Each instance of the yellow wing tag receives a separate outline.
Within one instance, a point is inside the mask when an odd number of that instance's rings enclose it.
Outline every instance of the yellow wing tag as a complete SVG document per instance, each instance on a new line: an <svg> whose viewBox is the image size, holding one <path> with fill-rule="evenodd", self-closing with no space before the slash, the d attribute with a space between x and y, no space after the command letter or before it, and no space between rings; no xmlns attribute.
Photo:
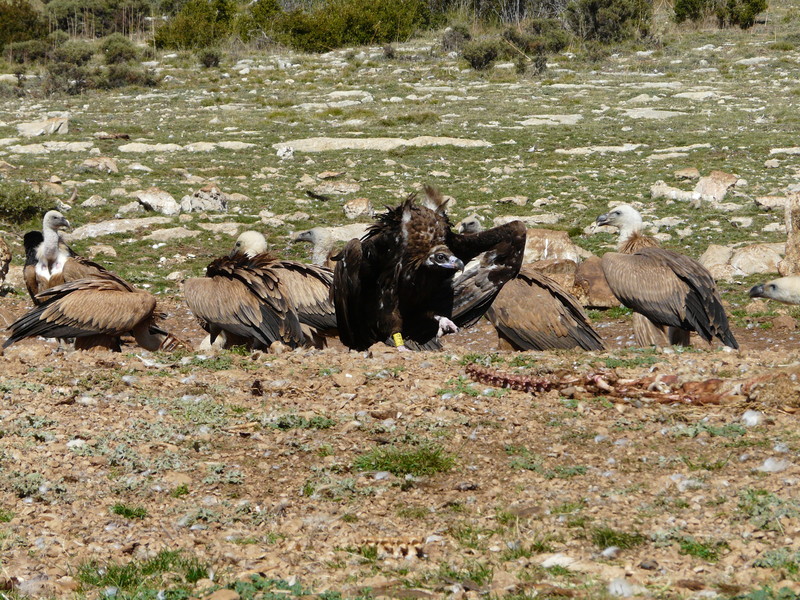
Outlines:
<svg viewBox="0 0 800 600"><path fill-rule="evenodd" d="M392 335L392 339L395 344L396 348L397 347L404 345L404 341L401 333L397 332Z"/></svg>

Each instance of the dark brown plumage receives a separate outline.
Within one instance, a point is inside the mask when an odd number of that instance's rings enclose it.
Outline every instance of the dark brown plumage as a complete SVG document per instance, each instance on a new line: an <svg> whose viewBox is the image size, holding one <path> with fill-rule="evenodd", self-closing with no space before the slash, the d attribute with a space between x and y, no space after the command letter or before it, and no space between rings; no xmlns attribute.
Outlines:
<svg viewBox="0 0 800 600"><path fill-rule="evenodd" d="M597 218L597 223L614 225L620 228L620 252L606 253L602 258L602 267L610 288L622 304L634 311L634 332L638 345L649 345L680 344L689 345L689 332L694 331L707 342L715 337L728 347L739 348L731 329L715 282L708 270L691 258L673 251L657 247L655 241L640 235L641 217L637 211L628 205L622 205Z"/></svg>
<svg viewBox="0 0 800 600"><path fill-rule="evenodd" d="M119 337L129 333L134 336L138 344L148 350L172 349L179 344L178 340L157 326L156 300L150 293L136 289L114 275L105 276L88 279L80 279L48 289L38 295L39 304L10 326L11 335L4 344L5 348L25 338L38 336L64 338L76 338L76 349L85 349L99 345L116 350L120 350Z"/></svg>
<svg viewBox="0 0 800 600"><path fill-rule="evenodd" d="M208 266L205 277L186 280L184 287L184 293L188 306L210 334L212 343L224 331L227 344L239 343L266 349L277 340L293 348L318 342L317 337L335 332L336 324L333 306L329 298L333 275L327 268L279 259L266 252L266 242L261 234L254 232L244 232L240 237L231 255L217 259Z"/></svg>
<svg viewBox="0 0 800 600"><path fill-rule="evenodd" d="M497 330L499 336L517 350L541 350L581 348L585 350L601 350L605 348L603 341L591 325L582 307L573 296L552 279L539 272L535 268L526 265L522 267L518 275L504 286L488 311L487 316Z"/></svg>
<svg viewBox="0 0 800 600"><path fill-rule="evenodd" d="M522 261L526 232L523 224L517 221L479 233L456 234L445 214L442 203L436 211L417 204L415 195L410 195L406 201L384 213L362 239L352 239L338 256L334 274L334 299L341 341L351 349L362 350L377 342L392 343L402 349L435 349L440 347L439 338L443 333L474 324L486 311L505 283L518 273ZM474 272L455 276L465 263L483 253L481 264ZM438 199L438 193L428 188L429 198Z"/></svg>

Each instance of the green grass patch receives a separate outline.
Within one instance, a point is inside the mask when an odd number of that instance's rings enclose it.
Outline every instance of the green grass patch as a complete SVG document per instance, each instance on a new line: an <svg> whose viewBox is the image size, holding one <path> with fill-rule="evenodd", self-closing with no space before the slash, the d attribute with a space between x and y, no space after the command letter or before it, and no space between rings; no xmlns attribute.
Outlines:
<svg viewBox="0 0 800 600"><path fill-rule="evenodd" d="M356 458L352 466L358 471L387 471L398 476L408 475L417 476L425 476L448 471L455 465L455 459L444 451L442 447L430 444L424 444L417 447L378 447Z"/></svg>
<svg viewBox="0 0 800 600"><path fill-rule="evenodd" d="M333 419L323 416L316 416L308 418L298 415L291 414L279 417L272 422L271 426L284 431L292 429L318 429L316 430L328 429L336 425L337 422Z"/></svg>
<svg viewBox="0 0 800 600"><path fill-rule="evenodd" d="M187 555L179 551L162 550L153 558L141 561L133 561L123 564L114 562L106 563L92 561L79 565L76 572L76 579L85 586L100 588L116 588L122 592L128 592L123 597L134 598L149 597L148 591L164 590L169 588L171 597L181 597L180 592L188 593L194 583L209 576L209 567L195 557Z"/></svg>
<svg viewBox="0 0 800 600"><path fill-rule="evenodd" d="M591 540L597 547L602 549L614 546L624 549L630 549L642 545L646 540L645 536L637 532L632 533L617 530L607 527L597 527L591 530L590 535Z"/></svg>
<svg viewBox="0 0 800 600"><path fill-rule="evenodd" d="M127 519L143 519L148 516L148 512L144 507L136 506L131 506L119 503L113 505L110 509L112 513Z"/></svg>

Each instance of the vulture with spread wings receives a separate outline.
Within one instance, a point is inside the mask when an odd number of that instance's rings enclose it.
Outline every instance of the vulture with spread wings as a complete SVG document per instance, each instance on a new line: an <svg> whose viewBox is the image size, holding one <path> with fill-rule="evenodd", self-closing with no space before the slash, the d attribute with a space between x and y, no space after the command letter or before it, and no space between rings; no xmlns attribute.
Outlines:
<svg viewBox="0 0 800 600"><path fill-rule="evenodd" d="M520 221L516 221L478 233L460 234L454 232L441 202L436 210L419 205L413 193L404 202L381 215L363 238L351 240L336 258L333 293L340 338L350 349L363 350L378 342L394 345L400 350L417 349L431 350L441 348L439 339L442 335L473 324L485 313L505 283L517 275L521 266L525 244L526 228ZM456 276L466 263L482 254L477 271ZM428 188L428 196L435 199L439 194Z"/></svg>
<svg viewBox="0 0 800 600"><path fill-rule="evenodd" d="M205 277L188 279L184 285L184 293L188 306L209 334L211 344L222 334L226 345L241 344L263 349L278 341L292 348L309 345L322 345L322 337L335 333L336 325L334 310L329 298L333 276L331 271L325 267L278 259L267 251L267 243L263 235L253 230L240 235L230 255L216 259L207 268Z"/></svg>

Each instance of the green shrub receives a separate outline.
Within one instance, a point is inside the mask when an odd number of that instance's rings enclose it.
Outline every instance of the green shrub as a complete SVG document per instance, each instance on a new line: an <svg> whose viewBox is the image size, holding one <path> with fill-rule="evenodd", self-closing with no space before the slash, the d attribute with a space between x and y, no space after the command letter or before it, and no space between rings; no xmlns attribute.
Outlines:
<svg viewBox="0 0 800 600"><path fill-rule="evenodd" d="M103 53L106 64L116 64L128 62L135 60L139 57L139 52L135 44L128 38L119 33L115 33L103 39L100 43L100 49Z"/></svg>
<svg viewBox="0 0 800 600"><path fill-rule="evenodd" d="M472 41L466 44L463 49L461 55L470 65L474 70L485 70L492 66L500 55L502 50L500 41L496 39L485 39Z"/></svg>
<svg viewBox="0 0 800 600"><path fill-rule="evenodd" d="M698 21L705 17L710 8L708 0L675 0L673 6L675 22L680 23L689 20L694 21Z"/></svg>
<svg viewBox="0 0 800 600"><path fill-rule="evenodd" d="M92 75L88 67L82 66L67 62L55 61L46 64L44 80L43 81L43 90L47 95L65 93L71 95L76 95L81 93L85 90L90 87L90 79Z"/></svg>
<svg viewBox="0 0 800 600"><path fill-rule="evenodd" d="M383 44L407 39L417 30L428 26L431 21L430 11L425 0L329 0L314 6L309 10L297 9L280 15L276 20L275 30L279 40L299 50L310 52L325 52L338 47L371 44Z"/></svg>
<svg viewBox="0 0 800 600"><path fill-rule="evenodd" d="M92 43L74 40L65 43L54 49L52 53L52 58L55 62L66 63L78 67L85 65L90 61L95 52L95 47Z"/></svg>
<svg viewBox="0 0 800 600"><path fill-rule="evenodd" d="M461 52L466 43L472 40L472 37L468 28L464 25L456 24L446 30L442 38L442 49L446 52Z"/></svg>
<svg viewBox="0 0 800 600"><path fill-rule="evenodd" d="M47 40L53 48L60 46L70 40L69 34L64 31L60 30L54 30L47 36Z"/></svg>
<svg viewBox="0 0 800 600"><path fill-rule="evenodd" d="M181 9L169 22L158 29L155 35L155 43L158 48L191 49L207 46L225 37L231 32L236 14L236 5L234 0L188 0Z"/></svg>
<svg viewBox="0 0 800 600"><path fill-rule="evenodd" d="M0 50L10 43L45 38L48 31L48 26L42 15L26 0L0 0Z"/></svg>
<svg viewBox="0 0 800 600"><path fill-rule="evenodd" d="M545 51L553 53L560 52L568 46L571 40L571 36L559 20L548 18L532 19L525 23L524 30L538 38L539 43L543 45Z"/></svg>
<svg viewBox="0 0 800 600"><path fill-rule="evenodd" d="M20 64L35 61L43 60L47 55L49 48L48 44L45 40L37 39L18 42L12 42L6 46L6 52L10 61Z"/></svg>
<svg viewBox="0 0 800 600"><path fill-rule="evenodd" d="M33 191L30 185L20 183L6 182L0 188L0 220L14 224L20 224L36 217L40 217L52 207L52 201L44 195Z"/></svg>
<svg viewBox="0 0 800 600"><path fill-rule="evenodd" d="M222 53L219 49L213 48L206 48L197 52L197 57L202 66L206 68L217 67L219 66L222 57Z"/></svg>
<svg viewBox="0 0 800 600"><path fill-rule="evenodd" d="M274 26L275 20L282 12L281 5L278 0L258 0L250 5L249 17L253 27L263 32L271 32Z"/></svg>
<svg viewBox="0 0 800 600"><path fill-rule="evenodd" d="M569 25L575 34L586 40L595 40L605 43L615 42L638 37L644 37L649 33L652 16L652 0L572 0L565 10L565 16Z"/></svg>
<svg viewBox="0 0 800 600"><path fill-rule="evenodd" d="M146 70L127 63L113 64L108 66L106 71L95 79L91 87L96 87L106 89L110 89L128 86L156 87L159 81L154 72L148 69Z"/></svg>
<svg viewBox="0 0 800 600"><path fill-rule="evenodd" d="M717 11L717 16L720 26L738 26L742 29L748 29L754 25L756 16L768 8L767 0L727 0L727 2L718 4Z"/></svg>

